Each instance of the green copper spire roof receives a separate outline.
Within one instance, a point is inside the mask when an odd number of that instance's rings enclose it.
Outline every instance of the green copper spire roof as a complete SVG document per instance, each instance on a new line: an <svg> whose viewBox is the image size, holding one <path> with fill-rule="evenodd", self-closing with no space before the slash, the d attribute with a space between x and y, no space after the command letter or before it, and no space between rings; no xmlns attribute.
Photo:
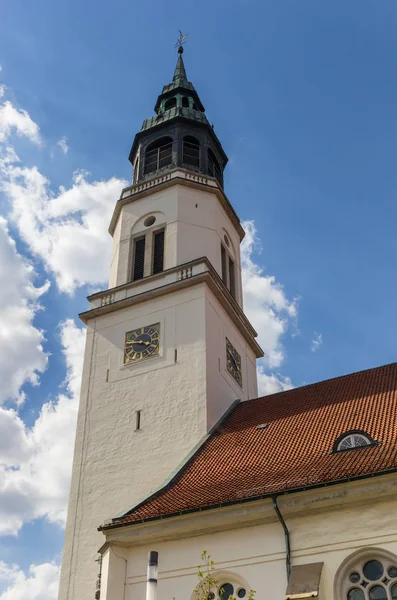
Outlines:
<svg viewBox="0 0 397 600"><path fill-rule="evenodd" d="M182 85L182 81L187 83L187 77L185 68L182 55L184 50L182 46L181 45L178 49L178 58L174 73L173 79L173 83L178 81L179 85Z"/></svg>
<svg viewBox="0 0 397 600"><path fill-rule="evenodd" d="M204 112L204 107L192 83L188 81L185 67L182 55L184 51L182 45L178 49L178 56L172 81L163 87L162 92L158 98L154 109L156 113L158 113L162 103L162 101L167 99L173 95L177 94L191 96L193 99L198 111Z"/></svg>
<svg viewBox="0 0 397 600"><path fill-rule="evenodd" d="M205 173L214 176L215 168L212 164L217 164L217 171L215 175L223 186L222 173L228 159L216 134L205 114L205 109L193 84L188 80L183 58L183 48L179 45L177 59L172 80L164 86L161 93L158 97L154 109L155 114L143 122L141 129L135 136L129 158L133 166L140 147L144 153L146 147L162 137L172 137L174 145L172 164L180 166L185 164L196 172ZM186 159L184 164L184 156L181 143L175 141L184 139L184 135L196 138L194 144L202 148L197 159L200 164L192 164ZM150 172L139 161L139 174L138 179L145 178ZM215 158L210 164L206 154L208 148L213 153Z"/></svg>

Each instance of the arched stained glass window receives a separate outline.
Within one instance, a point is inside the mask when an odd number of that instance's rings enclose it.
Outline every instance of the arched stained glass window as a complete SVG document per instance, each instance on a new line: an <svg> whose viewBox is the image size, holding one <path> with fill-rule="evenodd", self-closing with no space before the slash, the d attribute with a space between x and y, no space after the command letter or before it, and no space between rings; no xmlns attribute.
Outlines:
<svg viewBox="0 0 397 600"><path fill-rule="evenodd" d="M351 563L343 573L338 585L339 589L336 590L336 598L342 600L397 600L397 558L387 558L387 553L382 550L384 556L362 557L358 557L357 561Z"/></svg>

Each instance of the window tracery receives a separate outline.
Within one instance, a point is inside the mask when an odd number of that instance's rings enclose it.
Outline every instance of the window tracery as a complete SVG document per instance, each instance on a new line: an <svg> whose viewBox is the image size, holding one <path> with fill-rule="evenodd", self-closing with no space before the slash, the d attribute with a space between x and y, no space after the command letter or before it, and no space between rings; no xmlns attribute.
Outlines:
<svg viewBox="0 0 397 600"><path fill-rule="evenodd" d="M363 431L352 430L341 435L335 442L333 452L340 452L348 450L351 450L375 444L375 442L370 435Z"/></svg>
<svg viewBox="0 0 397 600"><path fill-rule="evenodd" d="M353 554L353 560L349 560L342 572L337 574L336 581L338 589L336 597L341 600L397 600L397 558L385 551L373 549L370 551L360 552Z"/></svg>

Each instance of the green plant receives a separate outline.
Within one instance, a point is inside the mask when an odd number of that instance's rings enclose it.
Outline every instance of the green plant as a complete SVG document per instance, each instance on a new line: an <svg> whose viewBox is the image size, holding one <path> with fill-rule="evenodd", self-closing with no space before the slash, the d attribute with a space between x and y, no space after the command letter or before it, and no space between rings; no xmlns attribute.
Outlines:
<svg viewBox="0 0 397 600"><path fill-rule="evenodd" d="M199 580L199 582L194 591L197 600L215 600L217 592L219 591L220 595L222 594L222 589L218 591L219 586L219 582L214 575L214 571L215 563L212 559L211 555L204 549L201 554L201 559L202 563L198 567L197 573ZM255 590L250 590L246 599L247 600L254 600L255 596ZM227 600L239 600L230 595Z"/></svg>

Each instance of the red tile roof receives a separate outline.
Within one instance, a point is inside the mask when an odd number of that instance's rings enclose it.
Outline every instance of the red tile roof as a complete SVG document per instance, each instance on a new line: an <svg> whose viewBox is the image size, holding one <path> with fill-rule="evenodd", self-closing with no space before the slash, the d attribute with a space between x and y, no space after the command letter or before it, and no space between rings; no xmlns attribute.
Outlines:
<svg viewBox="0 0 397 600"><path fill-rule="evenodd" d="M169 483L122 517L115 519L103 528L132 524L144 520L174 515L188 510L192 511L283 492L397 469L397 363L240 403ZM365 431L380 444L340 453L332 453L335 440L346 431L359 429ZM267 428L258 429L258 425L267 423Z"/></svg>

